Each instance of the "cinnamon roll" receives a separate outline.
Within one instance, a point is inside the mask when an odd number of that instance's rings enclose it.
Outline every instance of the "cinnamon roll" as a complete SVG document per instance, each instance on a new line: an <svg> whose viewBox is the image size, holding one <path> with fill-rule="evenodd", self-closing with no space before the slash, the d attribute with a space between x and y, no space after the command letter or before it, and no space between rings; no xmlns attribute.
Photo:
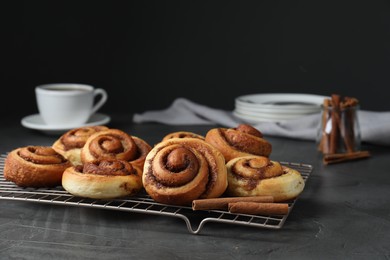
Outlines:
<svg viewBox="0 0 390 260"><path fill-rule="evenodd" d="M210 130L206 133L205 140L221 151L224 156L226 161L229 161L234 158L249 155L253 155L264 156L268 157L272 151L272 145L268 141L264 139L262 133L255 128L246 124L242 124L235 128L215 128Z"/></svg>
<svg viewBox="0 0 390 260"><path fill-rule="evenodd" d="M221 196L227 188L227 172L223 155L215 148L211 145L200 139L192 138L173 138L161 142L155 145L146 158L143 174L143 185L146 191L155 201L166 204L181 205L191 205L192 201L199 198L215 198Z"/></svg>
<svg viewBox="0 0 390 260"><path fill-rule="evenodd" d="M67 168L63 174L62 179L62 187L71 194L76 196L97 199L112 199L127 196L132 196L138 193L142 188L142 169L132 165L127 161L115 159L100 159L88 162L83 165L79 165Z"/></svg>
<svg viewBox="0 0 390 260"><path fill-rule="evenodd" d="M162 141L163 141L174 138L196 138L204 140L206 138L203 136L192 132L184 131L176 131L178 132L173 132L168 134L163 137Z"/></svg>
<svg viewBox="0 0 390 260"><path fill-rule="evenodd" d="M146 156L152 147L147 142L140 138L135 136L132 136L121 130L117 129L109 129L95 133L88 138L86 143L81 150L81 159L82 163L90 162L99 159L113 159L113 158L127 161L142 169L145 161Z"/></svg>
<svg viewBox="0 0 390 260"><path fill-rule="evenodd" d="M266 157L260 156L245 156L243 157L238 157L231 160L226 164L228 177L228 187L226 193L231 196L258 196L269 195L274 197L274 201L277 202L289 200L298 196L304 190L305 183L301 175L298 171L288 167L282 166L279 162L273 161Z"/></svg>
<svg viewBox="0 0 390 260"><path fill-rule="evenodd" d="M63 134L62 136L53 143L52 147L55 151L59 153L69 160L73 165L78 165L82 164L80 156L81 149L85 144L88 138L93 134L97 132L109 129L108 127L104 126L86 126L84 127L72 129Z"/></svg>
<svg viewBox="0 0 390 260"><path fill-rule="evenodd" d="M13 182L17 185L23 187L52 187L61 185L61 181L62 175L66 168L71 167L71 163L60 154L50 147L42 146L28 146L15 149L8 154L5 161L4 170L4 178Z"/></svg>

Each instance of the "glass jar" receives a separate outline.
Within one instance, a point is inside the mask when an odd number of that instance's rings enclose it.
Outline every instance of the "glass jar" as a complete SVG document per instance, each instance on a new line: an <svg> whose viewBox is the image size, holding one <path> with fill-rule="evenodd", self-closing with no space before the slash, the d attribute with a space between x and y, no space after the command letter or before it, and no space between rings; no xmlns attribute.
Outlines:
<svg viewBox="0 0 390 260"><path fill-rule="evenodd" d="M322 105L322 116L317 137L318 150L325 154L348 153L360 150L361 142L361 136L358 117L359 105L348 106L337 108L330 106Z"/></svg>

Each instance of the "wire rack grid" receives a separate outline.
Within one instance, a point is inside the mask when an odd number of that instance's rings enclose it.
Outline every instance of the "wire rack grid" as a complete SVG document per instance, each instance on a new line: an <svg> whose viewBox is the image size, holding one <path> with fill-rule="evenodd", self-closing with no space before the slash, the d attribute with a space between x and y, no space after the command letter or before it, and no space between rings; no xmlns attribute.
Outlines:
<svg viewBox="0 0 390 260"><path fill-rule="evenodd" d="M288 202L289 209L287 215L275 215L271 216L261 215L252 215L232 213L222 210L207 210L193 211L191 207L168 205L155 202L150 196L143 191L136 195L136 196L110 200L100 200L77 197L70 194L60 186L52 188L26 188L20 187L5 179L3 174L6 154L0 154L0 200L5 200L24 201L57 205L96 208L145 214L157 215L178 218L184 221L188 230L192 234L198 234L202 229L206 223L215 222L236 225L241 225L259 228L276 229L281 229L294 206L297 198ZM299 171L306 182L312 171L312 166L307 164L282 162L280 164L290 167Z"/></svg>

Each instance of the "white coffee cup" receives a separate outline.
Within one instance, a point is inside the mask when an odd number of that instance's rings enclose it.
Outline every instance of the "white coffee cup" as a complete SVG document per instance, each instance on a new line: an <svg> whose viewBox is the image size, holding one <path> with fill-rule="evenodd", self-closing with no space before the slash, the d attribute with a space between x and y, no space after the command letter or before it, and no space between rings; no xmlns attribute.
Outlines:
<svg viewBox="0 0 390 260"><path fill-rule="evenodd" d="M48 125L70 127L75 127L80 126L86 123L90 117L92 115L104 105L108 97L107 92L103 89L84 84L64 83L53 83L51 84L40 85L35 88L36 99L39 112L44 122ZM95 98L99 98L96 101Z"/></svg>

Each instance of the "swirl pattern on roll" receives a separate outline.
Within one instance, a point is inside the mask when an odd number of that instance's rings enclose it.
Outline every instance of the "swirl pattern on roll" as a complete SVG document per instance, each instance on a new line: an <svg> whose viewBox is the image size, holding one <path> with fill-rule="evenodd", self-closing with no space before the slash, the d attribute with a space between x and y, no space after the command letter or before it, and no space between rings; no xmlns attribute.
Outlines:
<svg viewBox="0 0 390 260"><path fill-rule="evenodd" d="M215 148L201 139L191 138L173 138L161 142L155 145L146 158L143 175L143 184L146 191L154 200L161 203L177 205L188 205L192 203L192 200L200 198L213 198L221 196L227 188L227 178L225 162L223 155Z"/></svg>
<svg viewBox="0 0 390 260"><path fill-rule="evenodd" d="M81 161L84 163L93 161L97 159L118 159L127 161L141 168L142 170L146 156L151 149L151 146L147 142L140 138L132 136L121 130L117 129L109 129L98 132L90 136L81 151Z"/></svg>
<svg viewBox="0 0 390 260"><path fill-rule="evenodd" d="M106 130L109 128L105 126L90 126L86 127L78 128L70 130L67 132L60 138L65 150L69 150L75 148L82 148L86 142L89 137L93 134L100 131Z"/></svg>
<svg viewBox="0 0 390 260"><path fill-rule="evenodd" d="M142 169L124 160L114 159L111 158L107 159L99 159L66 169L62 178L62 185L66 191L76 196L98 199L110 199L134 195L142 189Z"/></svg>
<svg viewBox="0 0 390 260"><path fill-rule="evenodd" d="M59 164L61 165L65 162L67 161L64 157L60 155L50 147L38 146L28 146L19 149L17 154L26 161L32 162L36 164L49 165L55 165Z"/></svg>
<svg viewBox="0 0 390 260"><path fill-rule="evenodd" d="M69 160L70 160L73 165L77 165L81 164L81 159L80 157L81 149L85 144L88 138L93 134L97 132L109 129L108 127L104 126L86 126L83 127L72 129L63 134L62 136L53 143L52 148Z"/></svg>
<svg viewBox="0 0 390 260"><path fill-rule="evenodd" d="M208 142L221 151L227 161L228 161L234 158L249 155L253 155L264 156L268 157L272 151L272 145L268 141L264 139L262 133L258 130L251 126L246 124L242 124L235 128L215 128L208 131L205 137L206 142Z"/></svg>
<svg viewBox="0 0 390 260"><path fill-rule="evenodd" d="M67 168L71 166L70 162L60 154L50 147L42 146L27 146L25 147L17 148L8 154L5 162L4 171L4 177L8 180L12 181L19 186L28 187L50 187L60 185L63 172Z"/></svg>
<svg viewBox="0 0 390 260"><path fill-rule="evenodd" d="M305 184L301 174L297 171L291 168L281 165L280 162L270 160L268 157L258 156L246 156L242 157L238 157L231 160L226 164L228 177L228 183L227 194L231 196L257 196L270 195L274 197L274 201L283 201L295 198L302 192Z"/></svg>
<svg viewBox="0 0 390 260"><path fill-rule="evenodd" d="M137 174L137 172L131 164L126 161L114 159L106 159L102 160L97 160L90 162L84 164L82 168L82 173L94 174L98 175L119 176L124 176L133 174Z"/></svg>

